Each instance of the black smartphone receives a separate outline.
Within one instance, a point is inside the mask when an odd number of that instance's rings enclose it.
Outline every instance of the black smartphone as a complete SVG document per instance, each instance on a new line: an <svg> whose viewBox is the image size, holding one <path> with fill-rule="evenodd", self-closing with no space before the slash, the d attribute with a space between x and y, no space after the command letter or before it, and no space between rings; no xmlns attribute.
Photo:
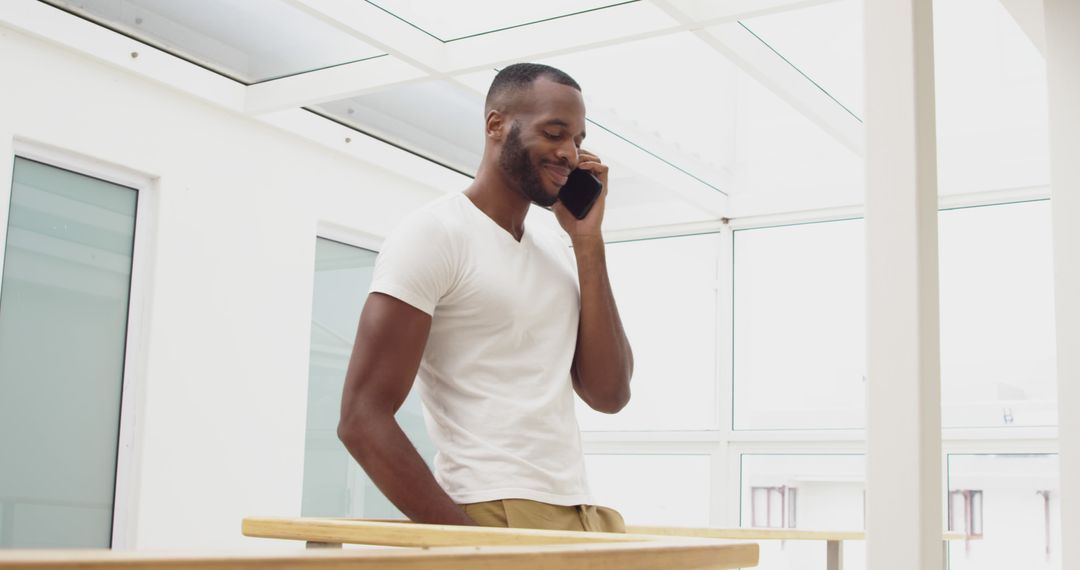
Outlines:
<svg viewBox="0 0 1080 570"><path fill-rule="evenodd" d="M560 190L558 196L559 201L579 220L585 218L601 193L602 183L589 171L582 169L576 169L569 174L567 181Z"/></svg>

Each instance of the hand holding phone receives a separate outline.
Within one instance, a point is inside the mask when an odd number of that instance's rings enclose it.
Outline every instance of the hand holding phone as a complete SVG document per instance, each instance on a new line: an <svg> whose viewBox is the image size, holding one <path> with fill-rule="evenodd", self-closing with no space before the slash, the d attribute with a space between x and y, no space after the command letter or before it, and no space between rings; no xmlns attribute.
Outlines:
<svg viewBox="0 0 1080 570"><path fill-rule="evenodd" d="M576 219L580 220L585 218L601 193L602 189L602 184L599 179L590 172L582 169L576 169L570 173L566 182L560 190L558 196L559 200Z"/></svg>

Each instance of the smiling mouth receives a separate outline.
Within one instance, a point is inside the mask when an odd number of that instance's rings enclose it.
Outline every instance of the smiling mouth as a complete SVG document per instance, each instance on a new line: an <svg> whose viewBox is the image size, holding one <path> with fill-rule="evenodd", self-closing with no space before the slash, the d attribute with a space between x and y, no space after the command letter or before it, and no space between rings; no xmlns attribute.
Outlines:
<svg viewBox="0 0 1080 570"><path fill-rule="evenodd" d="M561 188L567 182L570 171L568 168L551 165L545 165L544 167L554 182Z"/></svg>

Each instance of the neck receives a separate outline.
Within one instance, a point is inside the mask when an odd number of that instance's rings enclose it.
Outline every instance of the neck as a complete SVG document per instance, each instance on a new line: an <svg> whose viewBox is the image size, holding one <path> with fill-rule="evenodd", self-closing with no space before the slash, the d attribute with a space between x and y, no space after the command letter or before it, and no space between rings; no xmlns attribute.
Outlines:
<svg viewBox="0 0 1080 570"><path fill-rule="evenodd" d="M525 218L529 210L530 202L516 190L497 167L484 163L480 168L473 183L463 192L480 210L519 241L523 238Z"/></svg>

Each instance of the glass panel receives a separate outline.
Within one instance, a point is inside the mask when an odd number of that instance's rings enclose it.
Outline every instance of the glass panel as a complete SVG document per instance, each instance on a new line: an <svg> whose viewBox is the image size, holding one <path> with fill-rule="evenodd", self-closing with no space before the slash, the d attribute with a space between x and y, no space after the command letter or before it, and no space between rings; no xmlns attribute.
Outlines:
<svg viewBox="0 0 1080 570"><path fill-rule="evenodd" d="M586 465L590 486L597 504L617 509L628 525L709 526L710 482L710 457L706 455L644 455L586 454Z"/></svg>
<svg viewBox="0 0 1080 570"><path fill-rule="evenodd" d="M614 415L597 413L578 400L578 416L583 430L691 430L712 429L717 426L716 355L716 280L719 234L695 236L608 244L607 249L609 275L622 320L634 352L635 364L631 401L625 409Z"/></svg>
<svg viewBox="0 0 1080 570"><path fill-rule="evenodd" d="M432 36L445 42L470 36L555 18L562 17L625 3L624 1L601 0L547 0L543 2L507 2L499 0L468 0L464 2L446 2L426 0L369 0L374 4L406 21Z"/></svg>
<svg viewBox="0 0 1080 570"><path fill-rule="evenodd" d="M864 114L862 2L858 0L842 0L741 20L744 26L818 86L839 104L860 118Z"/></svg>
<svg viewBox="0 0 1080 570"><path fill-rule="evenodd" d="M733 117L735 154L729 166L731 176L728 186L734 189L736 196L731 205L740 216L843 206L861 203L863 199L864 183L862 159L768 88L740 71Z"/></svg>
<svg viewBox="0 0 1080 570"><path fill-rule="evenodd" d="M864 354L865 314L863 220L843 221L738 231L734 233L734 429L773 429L862 427L864 414Z"/></svg>
<svg viewBox="0 0 1080 570"><path fill-rule="evenodd" d="M135 190L17 157L15 164L0 299L0 476L0 548L108 547L110 543L127 320L137 194Z"/></svg>
<svg viewBox="0 0 1080 570"><path fill-rule="evenodd" d="M940 275L943 426L950 427L1057 425L1053 272L1049 201L1034 202L943 211L940 215Z"/></svg>
<svg viewBox="0 0 1080 570"><path fill-rule="evenodd" d="M948 458L948 486L953 507L952 517L955 531L974 534L971 540L950 542L950 569L955 570L1061 569L1060 493L1058 456L1049 454L1024 454L976 455L950 454Z"/></svg>
<svg viewBox="0 0 1080 570"><path fill-rule="evenodd" d="M735 232L734 386L736 429L858 428L863 426L864 321L865 317L863 221L843 221ZM969 427L1057 425L1053 292L1049 201L1039 201L941 211L939 221L942 403L944 427Z"/></svg>
<svg viewBox="0 0 1080 570"><path fill-rule="evenodd" d="M355 337L358 321L370 284L376 253L371 251L320 238L317 242L312 315L310 364L302 510L302 516L321 516L379 518L404 518L402 514L382 495L338 440L336 433L345 373ZM426 433L419 398L413 390L395 417L421 455L430 463L435 451Z"/></svg>
<svg viewBox="0 0 1080 570"><path fill-rule="evenodd" d="M1046 185L1049 181L1045 59L1001 3L978 0L956 0L934 3L934 42L939 192L949 194ZM864 114L861 1L841 0L747 19L740 23L824 91L821 97L831 97L858 116ZM803 200L829 191L824 186L808 192L775 193L779 181L790 187L799 178L789 178L790 164L799 164L798 148L814 148L803 143L785 152L786 159L758 162L753 175L772 196L758 193L739 203L739 214L801 209ZM775 143L786 144L786 138L773 136L759 128L740 133L740 148L759 132L764 145ZM740 99L739 114L749 116L758 100ZM754 153L772 152L767 145ZM771 167L776 164L789 165L781 169ZM769 177L780 178L770 185Z"/></svg>
<svg viewBox="0 0 1080 570"><path fill-rule="evenodd" d="M864 528L865 458L858 454L742 454L741 459L741 526L782 527L811 530L858 531ZM825 543L817 541L766 541L761 543L760 563L757 568L768 570L825 567ZM849 541L844 544L843 568L858 570L865 568L865 542Z"/></svg>
<svg viewBox="0 0 1080 570"><path fill-rule="evenodd" d="M1036 186L1049 184L1049 146L1045 59L1001 3L981 0L951 0L946 2L934 2L934 53L939 192L945 194Z"/></svg>
<svg viewBox="0 0 1080 570"><path fill-rule="evenodd" d="M379 50L281 0L186 0L179 2L168 0L45 0L52 4L168 52L248 84L347 63L382 55Z"/></svg>
<svg viewBox="0 0 1080 570"><path fill-rule="evenodd" d="M605 128L712 185L727 191L726 180L721 173L734 153L733 113L737 70L692 33L677 33L549 58L540 62L562 69L581 83L590 121L589 129ZM709 73L687 74L684 69L670 62L679 60L699 62ZM656 105L657 101L667 100L677 95L680 105ZM654 160L643 154L643 159Z"/></svg>
<svg viewBox="0 0 1080 570"><path fill-rule="evenodd" d="M592 128L608 129L650 153L641 155L647 161L658 157L704 182L701 192L721 191L737 196L733 204L739 215L852 204L861 201L862 185L861 159L691 31L651 38L548 58L542 61L566 71L582 85ZM692 61L710 73L690 74L672 61ZM673 97L679 100L679 105L656 105Z"/></svg>
<svg viewBox="0 0 1080 570"><path fill-rule="evenodd" d="M478 169L484 146L484 96L448 81L441 80L407 84L348 99L315 106L314 110L360 130L409 149L471 175Z"/></svg>

